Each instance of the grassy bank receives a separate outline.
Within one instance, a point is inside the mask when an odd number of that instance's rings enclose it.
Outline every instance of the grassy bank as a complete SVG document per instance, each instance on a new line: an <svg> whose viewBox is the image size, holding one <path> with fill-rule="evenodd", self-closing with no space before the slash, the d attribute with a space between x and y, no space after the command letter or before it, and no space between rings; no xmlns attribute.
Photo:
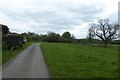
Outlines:
<svg viewBox="0 0 120 80"><path fill-rule="evenodd" d="M19 47L17 48L13 51L11 51L5 48L2 49L2 64L6 63L8 61L12 58L14 57L23 50L27 47L34 43L35 42L28 42L24 44L23 47Z"/></svg>
<svg viewBox="0 0 120 80"><path fill-rule="evenodd" d="M107 48L91 46L87 46L75 44L56 43L55 43L42 43L41 46L43 50L45 58L46 59L51 73L53 78L117 78L118 76L118 51L117 46L112 46Z"/></svg>

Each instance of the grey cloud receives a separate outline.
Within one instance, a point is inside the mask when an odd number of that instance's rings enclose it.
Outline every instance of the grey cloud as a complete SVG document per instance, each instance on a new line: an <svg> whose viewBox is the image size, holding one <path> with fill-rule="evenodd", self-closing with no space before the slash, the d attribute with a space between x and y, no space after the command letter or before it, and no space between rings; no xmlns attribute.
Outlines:
<svg viewBox="0 0 120 80"><path fill-rule="evenodd" d="M53 22L53 21L56 21L57 22L56 20L61 20L61 21L58 21L58 24L61 23L62 21L65 21L63 23L66 23L67 24L67 22L69 22L72 23L71 21L73 21L73 23L75 23L74 20L79 20L80 23L80 19L81 21L84 21L85 18L85 22L86 20L88 21L87 19L89 19L89 16L95 16L102 11L103 8L99 5L90 4L90 5L81 5L77 7L71 7L71 6L66 7L66 6L63 5L62 7L61 6L57 6L58 10L57 11L43 11L43 12L40 12L38 11L38 12L36 11L36 12L31 12L31 11L28 11L26 10L26 11L23 11L23 14L12 11L10 11L8 10L8 11L5 11L6 14L10 17L13 18L14 20L16 19L18 20L22 18L28 18L28 19L31 19L31 20L34 19L35 21L40 21L41 18L43 21L44 19L47 20L47 21L50 22L50 21ZM59 17L59 15L56 14L56 12L58 12L61 13L61 15L65 15L62 13L62 11L66 11L69 14L71 13L75 13L76 15L71 16L69 19L67 19L67 21L66 21L65 17L64 19L62 19ZM50 21L48 21L49 19ZM53 21L51 21L52 19ZM86 19L86 18L88 18ZM71 19L73 19L71 20ZM91 18L91 17L90 18ZM60 19L59 18L60 18Z"/></svg>
<svg viewBox="0 0 120 80"><path fill-rule="evenodd" d="M50 9L44 10L45 9L40 8L40 9L33 6L32 7L31 9L35 9L33 11L29 9L24 9L19 11L19 10L16 11L12 9L6 8L0 8L0 12L4 13L7 17L8 17L14 22L13 24L17 22L20 22L21 24L16 26L18 26L18 27L22 26L22 23L26 24L27 25L23 25L23 27L27 27L31 29L27 29L29 30L36 31L34 32L41 33L45 33L47 31L58 31L58 32L62 30L66 30L72 28L73 28L73 26L82 24L83 23L89 22L96 18L98 18L102 11L103 11L104 5L100 4L90 3L91 4L87 3L86 5L86 3L78 5L74 5L67 3L62 3L64 4L58 3L56 4L54 4L55 9L51 9L53 6L53 4L51 8L51 5L46 6L49 8L49 6L50 6ZM22 29L20 30L16 29L16 31L20 31L21 33Z"/></svg>
<svg viewBox="0 0 120 80"><path fill-rule="evenodd" d="M89 4L91 5L80 5L76 7L69 7L68 9L72 12L77 12L83 14L94 14L98 13L102 11L104 6L103 6L96 4L97 5L93 4Z"/></svg>

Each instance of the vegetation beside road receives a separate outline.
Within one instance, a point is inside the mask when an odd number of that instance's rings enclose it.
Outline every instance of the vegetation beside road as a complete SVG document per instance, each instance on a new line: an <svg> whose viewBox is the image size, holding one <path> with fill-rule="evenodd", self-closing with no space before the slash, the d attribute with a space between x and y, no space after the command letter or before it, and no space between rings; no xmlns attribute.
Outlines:
<svg viewBox="0 0 120 80"><path fill-rule="evenodd" d="M18 52L19 53L32 44L36 42L28 42L24 44L23 47L14 49L14 51L10 51L10 50L6 48L2 48L2 64L4 64L12 58L16 56L17 54L18 56Z"/></svg>
<svg viewBox="0 0 120 80"><path fill-rule="evenodd" d="M117 78L118 76L118 46L111 46L106 48L95 46L86 46L77 44L65 43L42 43L41 46L44 53L44 56L46 60L51 73L53 78Z"/></svg>

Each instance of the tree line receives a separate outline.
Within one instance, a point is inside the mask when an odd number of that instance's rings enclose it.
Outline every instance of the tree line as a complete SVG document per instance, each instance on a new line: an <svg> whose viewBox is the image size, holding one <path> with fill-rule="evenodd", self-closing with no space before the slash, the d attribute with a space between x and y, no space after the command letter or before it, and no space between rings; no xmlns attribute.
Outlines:
<svg viewBox="0 0 120 80"><path fill-rule="evenodd" d="M110 19L100 19L98 20L97 21L97 22L90 23L88 33L88 35L86 39L76 39L74 35L73 35L69 32L67 31L65 32L61 35L57 33L53 32L48 32L48 33L44 35L42 34L40 35L33 32L29 32L20 34L25 40L26 38L26 41L30 42L32 41L41 42L39 41L44 42L55 42L70 43L76 43L87 44L91 45L89 44L95 43L104 44L104 46L106 46L110 43L115 44L120 44L120 40L118 40L120 36L119 32L119 28L120 28L118 24L111 24L109 20ZM8 27L4 25L2 28L2 30L3 34L1 35L5 35L9 33L12 33L10 32Z"/></svg>
<svg viewBox="0 0 120 80"><path fill-rule="evenodd" d="M36 41L51 42L57 42L72 43L74 42L84 44L89 44L89 45L93 43L105 44L103 45L106 46L110 43L115 44L119 44L120 42L120 40L118 40L120 36L119 31L119 25L117 24L111 24L109 20L110 19L98 19L97 22L90 23L88 33L88 35L86 39L76 39L75 36L71 35L71 33L69 32L65 32L61 35L54 32L48 32L47 35L40 35L33 33L27 32L29 33L23 33L21 34L29 40L27 41Z"/></svg>
<svg viewBox="0 0 120 80"><path fill-rule="evenodd" d="M65 32L61 35L57 33L53 32L49 32L46 34L45 35L41 34L40 35L33 32L22 33L20 34L24 39L25 40L28 42L41 42L39 41L44 42L59 42L70 43L74 42L75 38L71 33L66 31L67 32ZM2 35L3 37L9 34L13 34L9 29L8 26L4 25L2 25ZM18 34L19 33L14 33L14 34Z"/></svg>
<svg viewBox="0 0 120 80"><path fill-rule="evenodd" d="M41 35L35 33L29 32L27 33L22 33L21 35L26 39L27 39L28 42L33 41L34 41L38 42L36 41L40 42L38 41L45 42L59 42L70 43L74 42L75 38L73 35L72 36L70 32L65 32L61 35L54 32L49 32L45 35L41 34Z"/></svg>

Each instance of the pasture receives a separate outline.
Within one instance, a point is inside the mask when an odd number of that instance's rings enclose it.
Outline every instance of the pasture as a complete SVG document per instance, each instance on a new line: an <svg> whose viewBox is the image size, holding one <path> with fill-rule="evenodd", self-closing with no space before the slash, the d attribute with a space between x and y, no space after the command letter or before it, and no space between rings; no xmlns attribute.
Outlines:
<svg viewBox="0 0 120 80"><path fill-rule="evenodd" d="M44 55L45 59L47 63L52 77L55 78L117 78L118 76L118 46L113 46L113 45L109 47L105 48L97 46L86 46L78 44L60 43L42 43L41 45Z"/></svg>

